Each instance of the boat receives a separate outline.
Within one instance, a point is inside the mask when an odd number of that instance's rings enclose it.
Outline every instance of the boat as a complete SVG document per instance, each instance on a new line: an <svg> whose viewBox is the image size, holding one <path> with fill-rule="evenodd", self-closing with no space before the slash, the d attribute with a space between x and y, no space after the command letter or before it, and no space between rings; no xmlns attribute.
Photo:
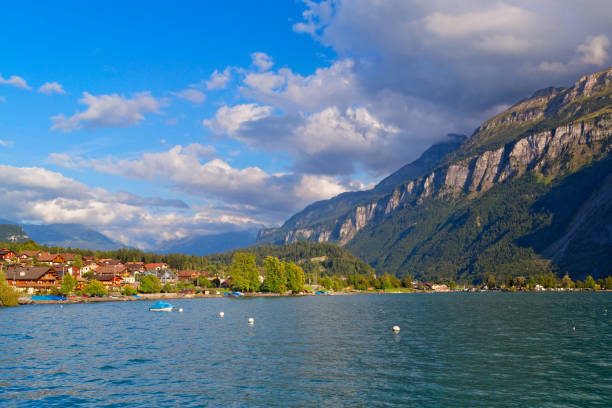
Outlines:
<svg viewBox="0 0 612 408"><path fill-rule="evenodd" d="M157 301L154 305L149 308L149 311L156 311L171 312L173 308L174 307L170 304L166 302L159 300L161 301Z"/></svg>
<svg viewBox="0 0 612 408"><path fill-rule="evenodd" d="M244 294L240 292L231 292L232 297L233 296L238 296L236 297L243 296L244 296Z"/></svg>

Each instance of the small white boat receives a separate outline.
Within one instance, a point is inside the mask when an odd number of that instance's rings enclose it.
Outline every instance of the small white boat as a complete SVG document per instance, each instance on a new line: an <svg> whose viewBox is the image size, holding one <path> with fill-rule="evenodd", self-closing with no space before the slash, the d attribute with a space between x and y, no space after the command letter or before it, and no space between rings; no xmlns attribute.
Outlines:
<svg viewBox="0 0 612 408"><path fill-rule="evenodd" d="M161 301L157 301L154 305L149 308L149 311L153 311L170 312L172 311L173 307L172 305L166 302L159 300Z"/></svg>

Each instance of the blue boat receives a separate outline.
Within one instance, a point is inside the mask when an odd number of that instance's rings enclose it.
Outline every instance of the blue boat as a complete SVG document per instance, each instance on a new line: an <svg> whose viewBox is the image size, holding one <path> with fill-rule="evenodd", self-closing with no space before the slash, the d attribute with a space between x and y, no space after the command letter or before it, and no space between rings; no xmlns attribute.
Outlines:
<svg viewBox="0 0 612 408"><path fill-rule="evenodd" d="M164 301L159 300L161 301L157 301L154 305L149 308L149 311L158 311L171 312L174 306Z"/></svg>
<svg viewBox="0 0 612 408"><path fill-rule="evenodd" d="M38 301L50 301L48 300L55 301L64 301L67 299L64 297L52 295L39 295L37 296L31 296L31 300Z"/></svg>
<svg viewBox="0 0 612 408"><path fill-rule="evenodd" d="M330 293L327 291L316 291L315 294L318 295L327 295Z"/></svg>
<svg viewBox="0 0 612 408"><path fill-rule="evenodd" d="M236 296L244 296L244 294L240 292L231 292L231 295Z"/></svg>

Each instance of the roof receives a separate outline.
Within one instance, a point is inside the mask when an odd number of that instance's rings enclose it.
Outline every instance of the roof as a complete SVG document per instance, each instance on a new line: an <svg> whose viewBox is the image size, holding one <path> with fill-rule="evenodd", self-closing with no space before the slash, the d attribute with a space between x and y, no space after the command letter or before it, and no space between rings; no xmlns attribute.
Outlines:
<svg viewBox="0 0 612 408"><path fill-rule="evenodd" d="M102 274L96 273L95 272L91 278L102 282L105 281L111 281L117 278L122 279L113 273L104 273Z"/></svg>
<svg viewBox="0 0 612 408"><path fill-rule="evenodd" d="M166 263L149 263L145 264L145 266L146 269L165 268L169 267L170 266Z"/></svg>
<svg viewBox="0 0 612 408"><path fill-rule="evenodd" d="M177 275L178 275L179 278L189 278L201 275L201 271L195 270L180 270Z"/></svg>
<svg viewBox="0 0 612 408"><path fill-rule="evenodd" d="M19 254L21 255L25 255L29 257L35 257L42 253L39 251L23 251Z"/></svg>
<svg viewBox="0 0 612 408"><path fill-rule="evenodd" d="M50 262L54 261L57 257L61 257L61 255L57 254L51 254L47 252L46 252L38 255L38 261L43 262Z"/></svg>
<svg viewBox="0 0 612 408"><path fill-rule="evenodd" d="M61 255L65 261L71 261L79 254L71 253L63 253L59 255Z"/></svg>
<svg viewBox="0 0 612 408"><path fill-rule="evenodd" d="M14 254L14 251L7 249L3 248L5 249L0 249L0 255L4 255L12 253Z"/></svg>
<svg viewBox="0 0 612 408"><path fill-rule="evenodd" d="M103 260L100 260L99 264L110 265L123 265L123 263L121 260L113 259L107 259Z"/></svg>
<svg viewBox="0 0 612 408"><path fill-rule="evenodd" d="M111 275L118 274L124 272L127 268L123 265L105 265L100 267L95 270L95 274L113 274Z"/></svg>
<svg viewBox="0 0 612 408"><path fill-rule="evenodd" d="M41 267L28 267L12 268L7 270L5 274L7 280L38 280L53 268L43 266Z"/></svg>

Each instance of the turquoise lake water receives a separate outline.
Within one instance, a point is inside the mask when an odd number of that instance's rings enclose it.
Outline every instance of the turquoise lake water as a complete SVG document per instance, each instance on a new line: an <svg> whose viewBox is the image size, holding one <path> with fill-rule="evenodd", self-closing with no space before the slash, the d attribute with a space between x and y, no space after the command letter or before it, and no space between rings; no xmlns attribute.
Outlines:
<svg viewBox="0 0 612 408"><path fill-rule="evenodd" d="M172 300L172 304L185 312L155 313L146 311L153 302L125 302L90 304L26 306L0 309L0 407L81 406L229 406L312 407L316 406L531 407L612 407L612 293L443 293L439 294L396 294L290 298L212 299ZM393 325L402 326L399 335L391 331ZM255 325L247 325L248 317L255 317Z"/></svg>

